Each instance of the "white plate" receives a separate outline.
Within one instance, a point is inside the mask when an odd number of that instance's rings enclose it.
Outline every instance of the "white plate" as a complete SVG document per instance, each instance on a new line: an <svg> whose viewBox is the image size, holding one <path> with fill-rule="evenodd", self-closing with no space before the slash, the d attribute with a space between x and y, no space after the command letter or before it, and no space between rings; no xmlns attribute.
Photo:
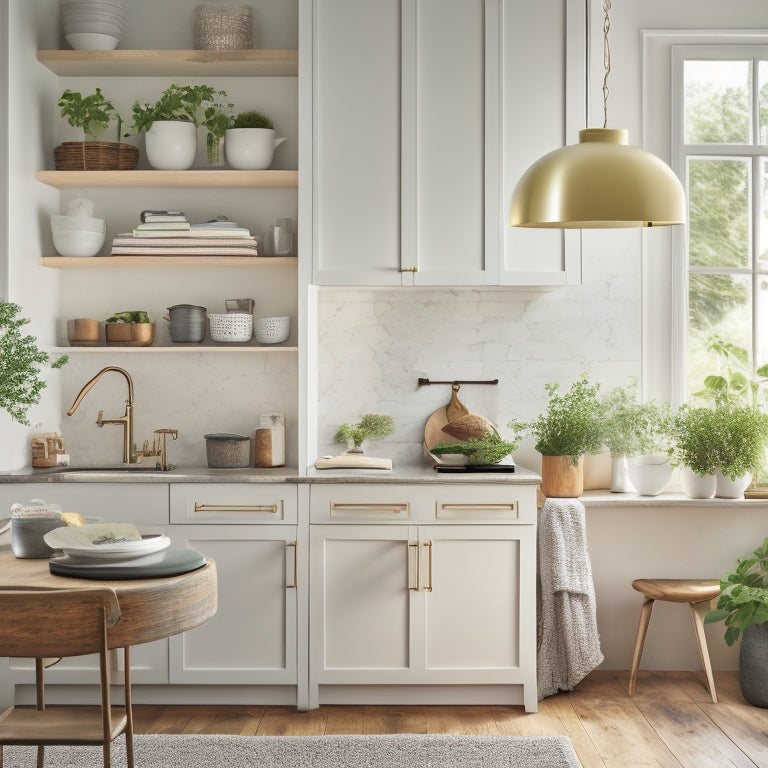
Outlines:
<svg viewBox="0 0 768 768"><path fill-rule="evenodd" d="M58 562L65 563L69 565L76 565L82 568L94 568L103 567L106 563L111 567L144 567L148 565L154 565L163 562L164 554L164 549L151 553L131 557L131 556L123 554L112 557L103 557L95 558L69 554L55 557Z"/></svg>
<svg viewBox="0 0 768 768"><path fill-rule="evenodd" d="M170 539L160 532L142 531L142 539L100 544L93 544L85 533L90 526L70 526L55 529L45 534L44 539L47 545L56 550L61 550L66 554L74 557L100 561L111 560L129 559L146 555L163 550L170 546Z"/></svg>

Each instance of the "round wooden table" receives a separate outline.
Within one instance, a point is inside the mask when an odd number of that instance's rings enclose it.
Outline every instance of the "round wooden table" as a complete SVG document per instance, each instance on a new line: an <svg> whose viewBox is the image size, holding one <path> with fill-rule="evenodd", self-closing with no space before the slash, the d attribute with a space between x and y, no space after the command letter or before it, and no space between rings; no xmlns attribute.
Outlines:
<svg viewBox="0 0 768 768"><path fill-rule="evenodd" d="M6 547L0 547L0 587L33 586L51 588L89 588L106 586L114 590L118 599L121 615L119 622L107 632L109 649L136 645L160 639L184 632L205 622L215 614L217 607L217 583L215 563L211 559L196 570L176 576L129 580L89 580L50 574L48 559L19 559Z"/></svg>

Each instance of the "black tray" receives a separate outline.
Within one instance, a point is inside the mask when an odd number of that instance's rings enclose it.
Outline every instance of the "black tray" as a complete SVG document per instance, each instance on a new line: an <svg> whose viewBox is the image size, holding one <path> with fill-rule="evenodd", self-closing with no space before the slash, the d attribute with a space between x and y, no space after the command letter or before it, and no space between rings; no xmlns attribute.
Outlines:
<svg viewBox="0 0 768 768"><path fill-rule="evenodd" d="M135 564L129 565L120 562L97 564L92 565L68 561L67 557L52 558L49 562L49 571L53 574L88 579L115 579L119 580L142 579L183 574L201 567L205 564L206 560L202 554L194 550L168 548L168 549L139 558Z"/></svg>
<svg viewBox="0 0 768 768"><path fill-rule="evenodd" d="M441 473L515 473L515 466L507 464L475 464L473 465L458 466L452 465L434 465L434 470Z"/></svg>

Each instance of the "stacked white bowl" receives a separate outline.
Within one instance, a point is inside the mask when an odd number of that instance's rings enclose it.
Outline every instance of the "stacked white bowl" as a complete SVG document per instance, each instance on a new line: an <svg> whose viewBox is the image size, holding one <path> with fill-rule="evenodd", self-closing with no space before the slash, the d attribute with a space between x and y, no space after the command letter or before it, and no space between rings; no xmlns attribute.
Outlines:
<svg viewBox="0 0 768 768"><path fill-rule="evenodd" d="M112 50L117 46L122 36L125 19L123 0L61 0L63 28L66 39L73 48L79 50Z"/></svg>
<svg viewBox="0 0 768 768"><path fill-rule="evenodd" d="M86 216L51 215L51 227L53 243L56 250L61 256L70 257L89 257L96 256L104 244L106 232L105 220Z"/></svg>

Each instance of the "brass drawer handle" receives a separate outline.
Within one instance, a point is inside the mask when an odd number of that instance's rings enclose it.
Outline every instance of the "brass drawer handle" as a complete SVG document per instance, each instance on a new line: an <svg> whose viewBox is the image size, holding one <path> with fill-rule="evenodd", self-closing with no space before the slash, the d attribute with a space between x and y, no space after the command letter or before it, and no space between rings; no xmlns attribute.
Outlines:
<svg viewBox="0 0 768 768"><path fill-rule="evenodd" d="M408 503L372 503L368 504L348 503L339 503L331 502L331 516L334 511L341 512L366 512L379 513L383 512L397 515L405 513L407 514L409 507Z"/></svg>
<svg viewBox="0 0 768 768"><path fill-rule="evenodd" d="M298 549L297 542L296 541L292 542L286 542L286 548L293 548L293 584L286 584L287 589L297 589L297 570L298 556L297 558Z"/></svg>
<svg viewBox="0 0 768 768"><path fill-rule="evenodd" d="M194 506L194 512L229 513L265 513L276 514L278 511L278 504L266 505L235 505L199 504L195 501Z"/></svg>
<svg viewBox="0 0 768 768"><path fill-rule="evenodd" d="M408 267L408 268L403 267L399 268L399 272L402 273L410 272L411 273L418 273L418 269L417 265L412 267Z"/></svg>
<svg viewBox="0 0 768 768"><path fill-rule="evenodd" d="M429 581L427 586L424 587L425 590L431 592L433 591L433 542L429 541L422 544L423 547L428 548L428 577Z"/></svg>
<svg viewBox="0 0 768 768"><path fill-rule="evenodd" d="M445 503L440 505L442 510L473 511L471 510L494 511L509 511L514 512L516 507L515 503L499 503L495 504L491 503L483 504L471 504Z"/></svg>

